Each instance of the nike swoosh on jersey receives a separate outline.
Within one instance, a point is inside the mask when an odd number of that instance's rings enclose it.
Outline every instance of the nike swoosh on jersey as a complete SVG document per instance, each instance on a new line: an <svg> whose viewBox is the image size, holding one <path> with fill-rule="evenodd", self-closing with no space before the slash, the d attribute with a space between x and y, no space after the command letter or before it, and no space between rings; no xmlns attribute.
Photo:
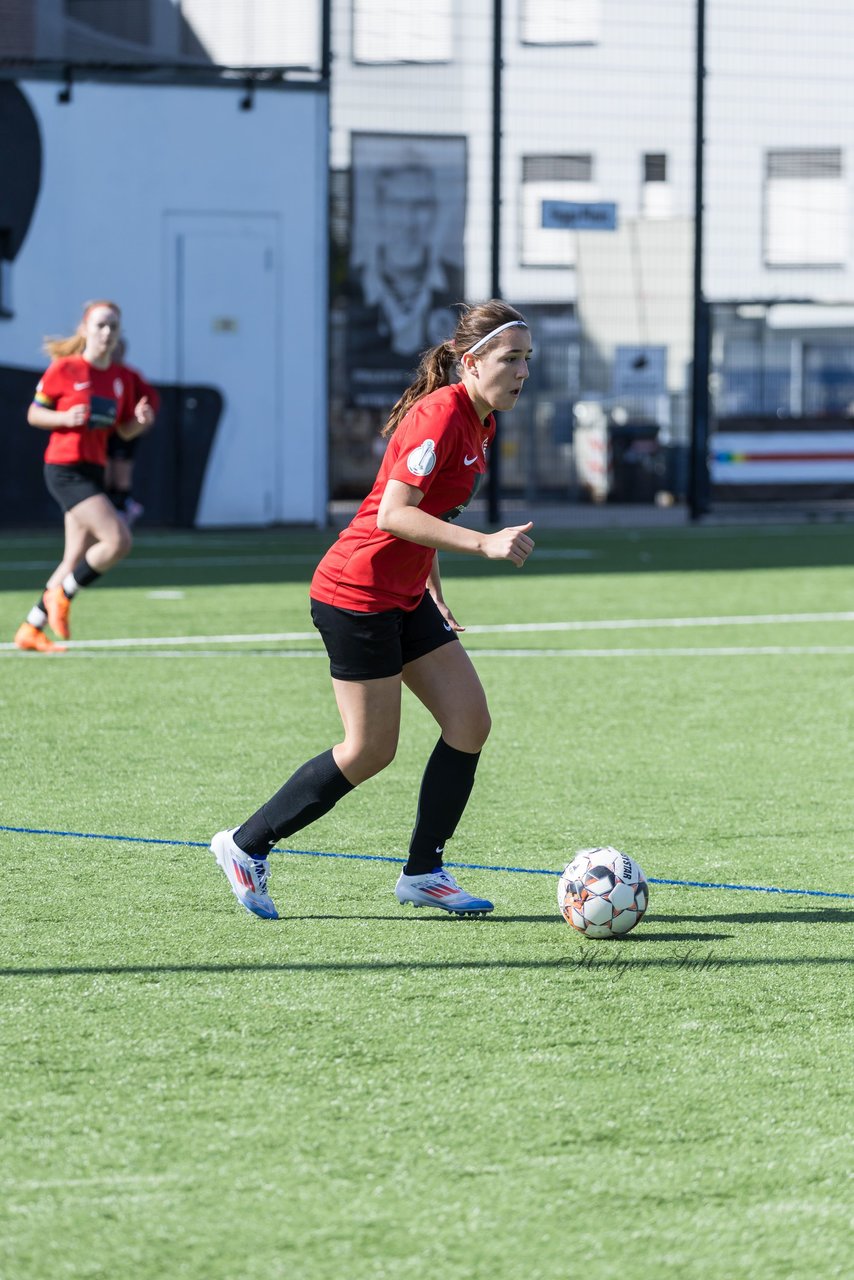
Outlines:
<svg viewBox="0 0 854 1280"><path fill-rule="evenodd" d="M474 464L477 460L477 455L473 456L475 457L469 458L468 456L464 457L464 465L469 466Z"/></svg>
<svg viewBox="0 0 854 1280"><path fill-rule="evenodd" d="M84 382L74 383L74 390L76 391L86 389L90 387L90 381L86 381Z"/></svg>

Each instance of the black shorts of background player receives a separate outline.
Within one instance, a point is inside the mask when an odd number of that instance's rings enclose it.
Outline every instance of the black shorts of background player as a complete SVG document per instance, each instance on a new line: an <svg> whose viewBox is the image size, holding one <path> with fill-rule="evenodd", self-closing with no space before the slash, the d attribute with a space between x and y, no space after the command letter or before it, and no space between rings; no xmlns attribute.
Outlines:
<svg viewBox="0 0 854 1280"><path fill-rule="evenodd" d="M144 512L144 507L133 495L133 486L135 459L139 438L125 439L114 433L108 440L104 482L107 495L114 506L123 516L128 526L132 526ZM127 341L123 334L119 339L115 356L116 361L124 363L127 350ZM138 395L147 394L152 399L151 388L147 385L137 387ZM129 370L141 385L142 380L135 370Z"/></svg>
<svg viewBox="0 0 854 1280"><path fill-rule="evenodd" d="M138 438L125 440L115 433L108 441L105 474L105 486L107 495L115 507L125 519L128 525L132 526L144 512L144 507L133 495L133 477Z"/></svg>

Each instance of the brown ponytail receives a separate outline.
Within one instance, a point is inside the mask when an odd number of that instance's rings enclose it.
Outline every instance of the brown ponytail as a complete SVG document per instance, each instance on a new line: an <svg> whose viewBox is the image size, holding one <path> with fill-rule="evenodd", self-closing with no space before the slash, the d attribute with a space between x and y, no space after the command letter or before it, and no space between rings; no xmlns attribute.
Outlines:
<svg viewBox="0 0 854 1280"><path fill-rule="evenodd" d="M405 415L417 401L438 388L451 384L451 373L459 360L452 341L447 341L435 347L431 348L422 355L415 380L396 403L381 434L384 439L390 437Z"/></svg>
<svg viewBox="0 0 854 1280"><path fill-rule="evenodd" d="M394 406L381 435L384 439L391 436L403 418L417 401L438 388L451 384L453 372L459 365L463 355L501 325L516 323L527 328L527 323L519 312L501 300L494 299L471 307L463 307L453 338L427 350L422 356L414 381ZM488 341L481 350L489 350Z"/></svg>

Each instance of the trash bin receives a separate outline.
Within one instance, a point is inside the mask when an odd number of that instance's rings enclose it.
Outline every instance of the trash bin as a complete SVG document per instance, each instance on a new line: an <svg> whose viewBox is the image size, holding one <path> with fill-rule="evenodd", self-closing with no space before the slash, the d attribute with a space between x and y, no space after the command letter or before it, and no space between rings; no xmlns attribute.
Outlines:
<svg viewBox="0 0 854 1280"><path fill-rule="evenodd" d="M657 493L668 488L667 477L668 467L666 451L659 441L660 429L658 423L643 421L627 421L620 424L609 422L607 426L609 463L608 501L618 503L654 503Z"/></svg>

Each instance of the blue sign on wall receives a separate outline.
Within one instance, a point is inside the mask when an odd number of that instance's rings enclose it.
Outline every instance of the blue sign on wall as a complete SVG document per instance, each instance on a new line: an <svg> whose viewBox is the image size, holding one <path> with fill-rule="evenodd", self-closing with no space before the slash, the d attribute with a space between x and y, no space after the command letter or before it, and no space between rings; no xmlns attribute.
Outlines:
<svg viewBox="0 0 854 1280"><path fill-rule="evenodd" d="M615 202L577 202L558 200L542 200L542 228L580 231L615 231L617 227L617 206Z"/></svg>

